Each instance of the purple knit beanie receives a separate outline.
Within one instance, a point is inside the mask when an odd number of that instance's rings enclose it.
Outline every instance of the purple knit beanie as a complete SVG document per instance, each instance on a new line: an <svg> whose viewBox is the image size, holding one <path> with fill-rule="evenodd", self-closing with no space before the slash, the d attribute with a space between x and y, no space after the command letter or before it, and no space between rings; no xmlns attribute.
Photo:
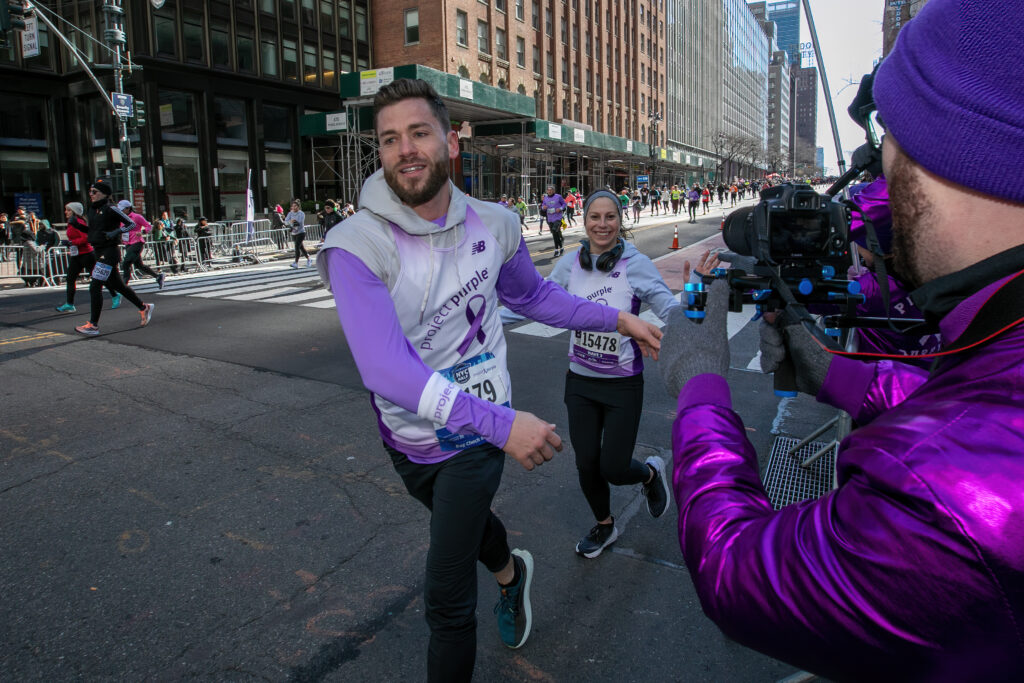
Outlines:
<svg viewBox="0 0 1024 683"><path fill-rule="evenodd" d="M901 29L895 47L879 68L874 81L873 94L881 120L910 158L932 173L960 185L994 197L1024 203L1024 0L930 0L920 12Z"/></svg>

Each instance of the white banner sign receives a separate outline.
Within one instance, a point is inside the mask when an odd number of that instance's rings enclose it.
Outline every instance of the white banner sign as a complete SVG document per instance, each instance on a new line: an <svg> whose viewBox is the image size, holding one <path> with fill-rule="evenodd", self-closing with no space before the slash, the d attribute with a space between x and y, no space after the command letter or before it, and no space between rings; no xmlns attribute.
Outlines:
<svg viewBox="0 0 1024 683"><path fill-rule="evenodd" d="M471 80L465 79L459 79L459 93L460 97L471 100L473 100L473 84Z"/></svg>
<svg viewBox="0 0 1024 683"><path fill-rule="evenodd" d="M573 128L573 138L574 142L580 143L584 143L585 139L585 130Z"/></svg>
<svg viewBox="0 0 1024 683"><path fill-rule="evenodd" d="M633 150L633 145L631 140L627 140L626 143L626 151L631 153Z"/></svg>
<svg viewBox="0 0 1024 683"><path fill-rule="evenodd" d="M394 80L394 67L363 71L360 72L360 95L374 95L381 87L390 83Z"/></svg>
<svg viewBox="0 0 1024 683"><path fill-rule="evenodd" d="M562 127L560 124L548 123L548 131L549 137L560 140L562 136Z"/></svg>
<svg viewBox="0 0 1024 683"><path fill-rule="evenodd" d="M40 54L37 19L34 15L25 19L25 29L21 32L22 48L22 55L24 59L35 57Z"/></svg>
<svg viewBox="0 0 1024 683"><path fill-rule="evenodd" d="M325 128L327 132L336 131L343 131L347 130L347 121L344 113L328 113L326 116L326 124Z"/></svg>

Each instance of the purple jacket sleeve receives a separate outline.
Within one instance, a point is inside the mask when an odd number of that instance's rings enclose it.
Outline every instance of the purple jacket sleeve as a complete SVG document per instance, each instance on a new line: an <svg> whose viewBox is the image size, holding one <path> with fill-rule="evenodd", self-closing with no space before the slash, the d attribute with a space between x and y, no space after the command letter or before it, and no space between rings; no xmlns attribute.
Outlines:
<svg viewBox="0 0 1024 683"><path fill-rule="evenodd" d="M521 239L518 249L512 257L502 265L499 275L497 290L501 302L514 312L551 326L563 328L596 331L612 331L618 327L618 310L570 294L557 284L543 279L532 262L525 241Z"/></svg>
<svg viewBox="0 0 1024 683"><path fill-rule="evenodd" d="M674 460L673 486L678 506L678 533L681 550L705 613L729 638L779 659L837 680L878 680L878 670L887 670L894 680L945 679L922 666L922 654L938 650L948 621L944 611L959 609L956 598L961 589L942 572L921 572L923 568L975 562L975 552L969 541L938 537L931 525L952 524L941 503L901 462L856 431L844 442L840 457L840 488L816 500L799 503L774 511L759 477L757 457L739 417L731 409L728 385L720 375L700 375L690 380L680 394L672 436ZM908 505L908 493L918 504Z"/></svg>
<svg viewBox="0 0 1024 683"><path fill-rule="evenodd" d="M926 370L903 363L889 361L865 362L838 356L832 360L824 382L816 397L818 401L846 411L860 424L867 424L876 417L902 402L927 380L928 374Z"/></svg>
<svg viewBox="0 0 1024 683"><path fill-rule="evenodd" d="M340 321L364 386L372 392L413 413L417 412L419 399L433 370L426 366L405 337L386 286L364 263L351 253L336 248L325 251L331 284ZM478 434L500 448L507 442L515 414L514 410L459 392L456 398L446 427L456 433Z"/></svg>

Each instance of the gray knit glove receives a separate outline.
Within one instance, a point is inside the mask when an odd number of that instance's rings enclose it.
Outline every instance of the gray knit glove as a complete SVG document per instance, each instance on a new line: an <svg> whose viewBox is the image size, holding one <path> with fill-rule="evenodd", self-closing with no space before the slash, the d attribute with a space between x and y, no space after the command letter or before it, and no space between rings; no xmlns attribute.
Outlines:
<svg viewBox="0 0 1024 683"><path fill-rule="evenodd" d="M699 374L714 373L726 376L729 368L730 360L726 320L727 322L729 288L726 282L718 280L711 285L708 295L704 321L700 325L685 317L683 306L673 308L664 329L658 363L667 391L675 399L688 380Z"/></svg>
<svg viewBox="0 0 1024 683"><path fill-rule="evenodd" d="M759 326L761 361L761 368L764 373L774 372L788 353L793 362L797 390L812 395L817 395L823 384L833 357L813 337L801 323L788 325L780 331L779 327L762 321Z"/></svg>

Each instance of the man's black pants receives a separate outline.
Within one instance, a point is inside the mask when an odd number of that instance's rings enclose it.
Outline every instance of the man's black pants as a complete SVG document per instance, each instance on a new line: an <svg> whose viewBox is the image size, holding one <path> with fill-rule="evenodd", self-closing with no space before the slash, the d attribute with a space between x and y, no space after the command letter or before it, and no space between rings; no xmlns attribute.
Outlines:
<svg viewBox="0 0 1024 683"><path fill-rule="evenodd" d="M506 455L501 450L490 444L470 448L447 460L434 464L420 464L410 461L406 455L384 444L409 493L431 510L429 550L427 556L424 594L425 614L431 633L428 655L428 680L434 682L470 681L476 653L477 560L491 572L495 573L506 567L511 557L505 528L489 507L499 486Z"/></svg>

